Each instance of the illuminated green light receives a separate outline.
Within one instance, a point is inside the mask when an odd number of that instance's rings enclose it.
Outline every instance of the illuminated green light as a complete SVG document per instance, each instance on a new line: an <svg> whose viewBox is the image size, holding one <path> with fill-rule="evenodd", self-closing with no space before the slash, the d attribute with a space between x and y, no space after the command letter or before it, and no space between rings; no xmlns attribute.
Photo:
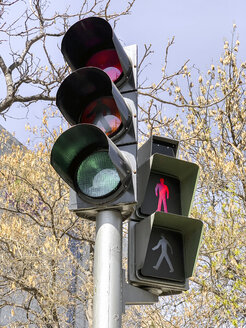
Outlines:
<svg viewBox="0 0 246 328"><path fill-rule="evenodd" d="M80 165L77 172L77 182L78 186L82 193L90 197L94 198L98 198L105 197L111 193L116 190L120 183L120 178L117 171L114 166L107 152L102 151L100 152L96 152L88 156Z"/></svg>

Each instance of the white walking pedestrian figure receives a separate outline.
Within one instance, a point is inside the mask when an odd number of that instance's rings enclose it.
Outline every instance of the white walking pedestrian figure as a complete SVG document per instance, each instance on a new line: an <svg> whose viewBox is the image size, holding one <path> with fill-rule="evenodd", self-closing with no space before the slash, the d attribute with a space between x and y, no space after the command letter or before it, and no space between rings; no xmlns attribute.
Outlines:
<svg viewBox="0 0 246 328"><path fill-rule="evenodd" d="M156 246L151 249L154 250L155 250L161 247L161 253L157 263L155 266L152 267L157 270L158 270L164 258L165 258L168 264L170 270L168 271L170 272L174 272L174 269L168 254L167 251L167 249L168 245L171 250L172 255L173 254L173 250L172 247L168 241L162 233L160 240Z"/></svg>

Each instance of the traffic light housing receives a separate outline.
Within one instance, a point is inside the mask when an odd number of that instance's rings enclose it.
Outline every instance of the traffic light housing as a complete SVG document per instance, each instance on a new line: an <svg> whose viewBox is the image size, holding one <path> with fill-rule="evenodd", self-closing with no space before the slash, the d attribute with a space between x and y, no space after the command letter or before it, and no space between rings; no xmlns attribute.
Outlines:
<svg viewBox="0 0 246 328"><path fill-rule="evenodd" d="M193 273L200 245L203 228L202 221L188 217L190 212L199 173L199 168L196 164L181 160L176 157L178 153L178 141L157 136L153 136L138 150L138 202L136 210L129 223L129 235L128 280L134 285L150 290L159 295L170 295L179 293L189 288L189 278Z"/></svg>
<svg viewBox="0 0 246 328"><path fill-rule="evenodd" d="M78 69L72 73L63 81L58 90L56 98L56 104L67 121L72 125L83 123L92 124L97 126L117 145L131 144L136 143L137 137L137 124L136 111L137 95L135 91L127 93L124 98L108 75L100 69L92 67L88 67Z"/></svg>
<svg viewBox="0 0 246 328"><path fill-rule="evenodd" d="M136 163L137 147L137 50L135 45L123 49L108 22L100 18L90 17L77 22L68 30L63 39L61 49L65 59L73 71L61 84L57 92L56 103L62 114L72 127L59 136L54 145L51 154L51 164L63 180L71 187L69 208L79 216L95 219L97 212L106 208L120 210L123 218L127 218L132 212L137 201Z"/></svg>
<svg viewBox="0 0 246 328"><path fill-rule="evenodd" d="M66 33L62 41L61 50L66 61L73 70L76 70L82 67L96 67L101 69L106 72L117 87L123 92L127 92L136 89L136 64L134 50L133 48L124 49L115 34L110 24L104 19L97 17L90 17L79 21L70 27Z"/></svg>

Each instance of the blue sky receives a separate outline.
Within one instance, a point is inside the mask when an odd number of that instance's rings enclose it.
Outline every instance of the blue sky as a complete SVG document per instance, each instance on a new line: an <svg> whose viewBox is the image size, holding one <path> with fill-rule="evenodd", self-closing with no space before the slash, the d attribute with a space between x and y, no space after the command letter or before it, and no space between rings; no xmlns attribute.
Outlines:
<svg viewBox="0 0 246 328"><path fill-rule="evenodd" d="M170 1L162 0L142 1L138 0L133 10L133 14L129 17L123 18L118 25L119 35L125 42L136 43L141 47L145 43L149 43L153 44L153 48L156 52L156 60L152 64L152 68L155 72L159 60L163 54L165 43L175 35L175 45L170 52L170 56L172 67L180 66L187 58L192 63L204 70L209 67L212 61L217 59L220 54L223 53L223 42L227 37L230 41L233 23L237 25L237 35L239 36L241 52L244 51L246 60L246 22L245 18L246 6L246 1L242 0L174 0Z"/></svg>
<svg viewBox="0 0 246 328"><path fill-rule="evenodd" d="M162 0L136 0L130 16L123 17L117 24L116 33L118 37L124 45L137 44L139 48L139 57L141 57L144 48L144 44L151 44L155 53L150 59L151 64L145 74L150 81L153 81L160 76L163 63L165 46L168 40L175 36L175 45L171 48L169 58L169 72L173 72L177 69L188 59L190 60L190 66L194 64L204 72L209 68L210 64L215 63L223 52L223 43L225 39L231 40L232 28L233 24L237 25L236 35L240 40L239 59L246 60L246 21L245 17L246 9L246 0L174 0L170 1ZM10 117L19 117L23 118L19 120L9 118L5 121L0 116L0 124L10 131L15 132L16 136L20 141L25 143L27 135L24 131L26 119L20 110L14 105L9 112ZM29 113L29 121L37 123L41 117L35 113ZM119 4L118 0L114 2Z"/></svg>

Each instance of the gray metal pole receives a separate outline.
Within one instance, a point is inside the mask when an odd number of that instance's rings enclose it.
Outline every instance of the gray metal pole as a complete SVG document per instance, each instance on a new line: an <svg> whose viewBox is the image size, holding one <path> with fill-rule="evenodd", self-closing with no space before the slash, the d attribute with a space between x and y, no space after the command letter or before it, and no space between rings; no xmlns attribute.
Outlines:
<svg viewBox="0 0 246 328"><path fill-rule="evenodd" d="M98 213L96 217L96 236L94 258L94 288L93 311L93 328L121 328L122 306L122 217L120 211L110 210L105 210Z"/></svg>

